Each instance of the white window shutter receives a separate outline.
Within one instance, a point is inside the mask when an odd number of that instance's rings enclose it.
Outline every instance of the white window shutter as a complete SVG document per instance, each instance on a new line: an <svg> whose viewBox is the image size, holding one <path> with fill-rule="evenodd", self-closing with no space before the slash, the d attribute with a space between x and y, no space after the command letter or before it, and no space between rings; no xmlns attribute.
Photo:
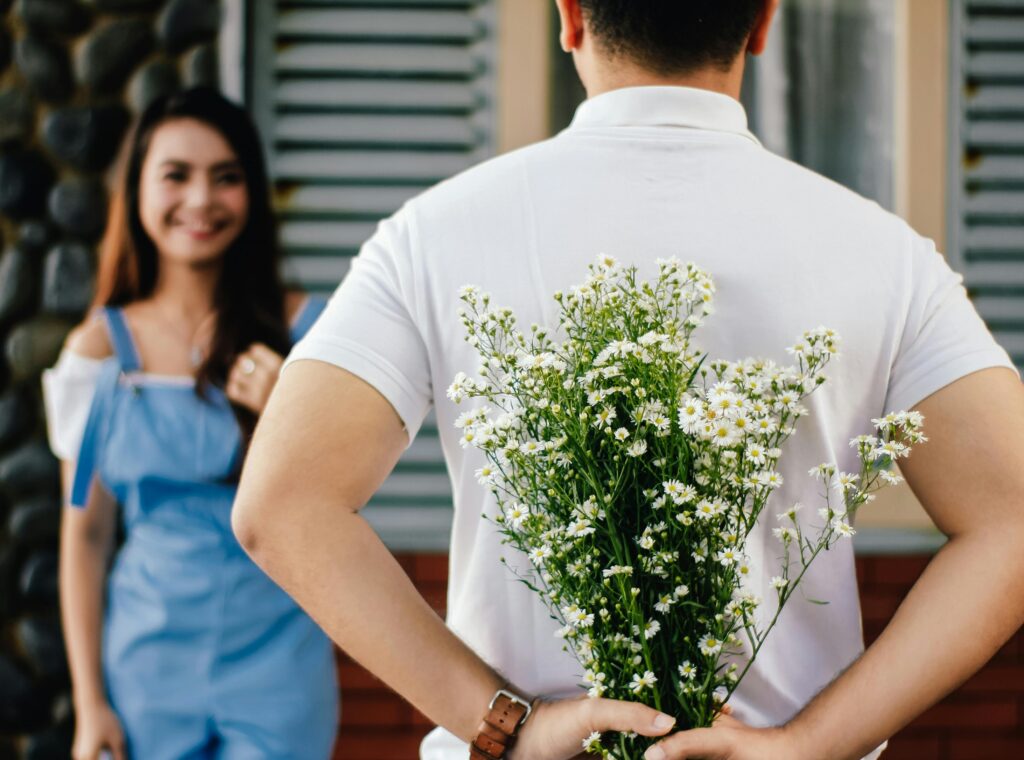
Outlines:
<svg viewBox="0 0 1024 760"><path fill-rule="evenodd" d="M978 310L1001 345L1006 348L1017 365L1024 371L1024 0L952 0L951 48L950 233L949 254L952 266L965 275L965 282Z"/></svg>
<svg viewBox="0 0 1024 760"><path fill-rule="evenodd" d="M346 274L350 261L381 220L424 189L495 154L496 0L257 0L249 4L247 101L265 139L286 259L284 273L288 284L316 292L331 292ZM392 475L373 498L366 514L393 550L446 550L451 519L451 490L432 414Z"/></svg>

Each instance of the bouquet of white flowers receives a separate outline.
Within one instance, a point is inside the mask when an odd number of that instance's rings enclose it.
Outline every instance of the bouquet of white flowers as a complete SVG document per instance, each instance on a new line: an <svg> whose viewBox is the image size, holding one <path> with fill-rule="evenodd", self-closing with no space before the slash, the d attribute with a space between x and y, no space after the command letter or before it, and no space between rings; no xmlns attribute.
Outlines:
<svg viewBox="0 0 1024 760"><path fill-rule="evenodd" d="M782 513L774 532L780 543L780 564L772 582L777 597L766 614L754 614L763 602L744 585L751 571L744 547L773 492L783 484L776 465L798 418L808 413L801 401L825 381L823 370L837 352L838 335L824 327L808 331L789 350L797 365L783 368L767 360L710 361L692 346L691 336L710 312L715 290L711 277L694 265L662 260L654 282L638 281L637 270L601 256L584 284L554 296L560 307L559 342L535 324L527 335L517 330L515 316L470 285L462 291L461 321L483 360L476 379L459 372L448 392L449 398L487 400L458 418L462 445L481 449L489 462L476 473L481 483L493 490L501 510L495 521L506 542L528 556L535 570L519 577L544 600L561 627L557 633L580 661L584 686L590 695L640 701L675 716L680 728L708 726L740 683L814 558L853 531L849 520L881 481L899 482L890 468L923 438L920 414L899 412L874 421L877 435L853 439L861 471L849 474L825 463L810 472L824 483L824 502L814 526L804 520L798 503ZM647 741L637 737L592 735L583 745L588 752L621 759L641 757Z"/></svg>

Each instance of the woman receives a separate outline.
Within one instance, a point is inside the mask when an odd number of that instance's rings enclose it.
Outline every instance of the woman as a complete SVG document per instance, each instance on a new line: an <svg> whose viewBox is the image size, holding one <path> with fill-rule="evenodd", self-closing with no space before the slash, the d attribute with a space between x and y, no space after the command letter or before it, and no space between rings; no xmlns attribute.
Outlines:
<svg viewBox="0 0 1024 760"><path fill-rule="evenodd" d="M197 89L153 103L135 129L104 241L94 315L70 334L59 363L44 376L52 445L63 462L71 509L65 511L61 536L61 603L76 713L74 760L95 760L105 748L116 758L327 758L337 722L337 687L330 643L316 625L248 559L231 534L230 512L246 444L290 345L310 326L324 303L284 291L278 275L278 252L262 148L247 114L212 90ZM108 560L115 545L118 505L125 539L108 574Z"/></svg>

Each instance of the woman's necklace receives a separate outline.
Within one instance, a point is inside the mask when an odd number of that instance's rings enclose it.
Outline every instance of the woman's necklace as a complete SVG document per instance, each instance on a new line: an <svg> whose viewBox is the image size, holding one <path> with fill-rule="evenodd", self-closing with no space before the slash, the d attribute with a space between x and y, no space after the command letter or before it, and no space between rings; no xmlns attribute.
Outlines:
<svg viewBox="0 0 1024 760"><path fill-rule="evenodd" d="M200 334L209 322L211 318L215 316L217 312L215 308L210 310L197 324L196 328L189 334L181 329L178 321L169 317L158 304L157 310L162 321L188 349L190 364L193 369L197 369L202 363L206 355L206 346L207 340L197 341L196 337Z"/></svg>

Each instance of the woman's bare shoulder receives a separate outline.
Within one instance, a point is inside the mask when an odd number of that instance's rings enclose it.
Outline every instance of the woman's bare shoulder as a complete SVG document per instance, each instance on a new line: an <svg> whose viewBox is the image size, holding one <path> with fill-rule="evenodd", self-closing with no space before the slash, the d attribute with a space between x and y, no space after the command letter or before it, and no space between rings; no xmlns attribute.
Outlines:
<svg viewBox="0 0 1024 760"><path fill-rule="evenodd" d="M292 324L302 308L303 308L309 296L305 291L297 290L289 290L285 292L285 314L287 323Z"/></svg>
<svg viewBox="0 0 1024 760"><path fill-rule="evenodd" d="M86 358L103 359L112 355L113 351L106 326L102 318L98 316L93 316L88 318L70 332L65 342L65 349Z"/></svg>

